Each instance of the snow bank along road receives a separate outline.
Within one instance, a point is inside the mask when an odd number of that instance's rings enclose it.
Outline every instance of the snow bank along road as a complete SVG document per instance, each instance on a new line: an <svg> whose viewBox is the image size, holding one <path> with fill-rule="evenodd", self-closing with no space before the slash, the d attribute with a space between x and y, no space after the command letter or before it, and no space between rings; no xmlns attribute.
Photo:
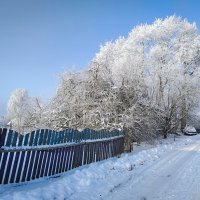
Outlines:
<svg viewBox="0 0 200 200"><path fill-rule="evenodd" d="M157 145L150 149L143 150L136 153L125 154L118 158L114 158L104 161L79 168L66 173L61 177L57 178L45 179L39 181L35 181L26 185L16 187L4 186L0 186L0 200L25 199L40 199L47 200L51 199L66 200L117 200L194 200L200 200L200 135L189 137L180 136L174 144L173 139L163 140L161 144Z"/></svg>

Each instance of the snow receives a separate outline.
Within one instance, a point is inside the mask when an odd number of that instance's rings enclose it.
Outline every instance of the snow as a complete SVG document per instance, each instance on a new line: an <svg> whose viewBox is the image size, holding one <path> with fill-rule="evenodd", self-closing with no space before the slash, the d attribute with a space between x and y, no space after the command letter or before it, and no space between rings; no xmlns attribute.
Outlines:
<svg viewBox="0 0 200 200"><path fill-rule="evenodd" d="M122 136L113 136L113 137L97 139L93 140L95 139L90 139L82 140L79 142L73 141L75 142L69 142L57 144L42 145L34 146L23 146L25 145L19 146L2 146L1 149L6 150L20 150L25 149L23 150L35 149L39 150L40 149L47 149L59 147L63 147L73 145L80 144L93 143L103 141L108 141L114 139L112 140L119 138L124 137Z"/></svg>
<svg viewBox="0 0 200 200"><path fill-rule="evenodd" d="M67 172L62 176L57 178L43 179L19 186L0 186L0 200L21 200L26 199L33 200L37 199L45 200L49 199L68 200L97 200L103 199L110 200L114 199L121 200L125 200L129 199L136 200L166 200L170 199L177 200L181 199L184 200L199 200L200 193L199 189L200 185L200 134L192 137L182 136L177 137L175 143L171 137L166 140L160 140L153 144L147 144L143 143L139 146L134 147L134 151L131 153L122 155L118 158L113 158L81 167Z"/></svg>
<svg viewBox="0 0 200 200"><path fill-rule="evenodd" d="M194 127L190 126L186 126L184 130L185 132L190 133L196 133L196 129Z"/></svg>

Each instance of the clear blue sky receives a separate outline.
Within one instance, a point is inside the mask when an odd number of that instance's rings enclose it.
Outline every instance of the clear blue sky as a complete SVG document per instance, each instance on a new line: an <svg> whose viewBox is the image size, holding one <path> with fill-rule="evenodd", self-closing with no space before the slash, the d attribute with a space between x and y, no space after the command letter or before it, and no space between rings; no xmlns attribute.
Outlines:
<svg viewBox="0 0 200 200"><path fill-rule="evenodd" d="M46 99L50 98L55 92L57 81L57 75L65 69L72 67L81 68L86 67L89 62L99 50L100 45L109 40L113 40L122 35L126 36L131 29L136 25L143 23L151 23L157 18L163 18L167 16L175 14L187 19L191 22L195 21L199 28L200 12L200 1L196 0L100 0L0 0L0 81L0 114L5 113L6 103L12 91L18 88L26 88L31 96L40 96Z"/></svg>

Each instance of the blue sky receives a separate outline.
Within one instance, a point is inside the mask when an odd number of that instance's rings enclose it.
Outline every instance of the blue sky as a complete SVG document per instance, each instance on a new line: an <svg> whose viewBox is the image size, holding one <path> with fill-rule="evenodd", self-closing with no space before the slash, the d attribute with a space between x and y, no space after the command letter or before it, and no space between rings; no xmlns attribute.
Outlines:
<svg viewBox="0 0 200 200"><path fill-rule="evenodd" d="M199 10L200 6L200 1L196 0L0 0L0 75L1 79L0 90L0 114L5 113L6 107L6 103L11 93L17 88L26 88L31 96L39 96L45 99L49 99L55 92L56 86L58 81L57 77L59 73L68 68L76 68L78 69L86 67L91 60L99 50L100 45L109 40L114 40L121 35L126 36L134 26L143 23L151 23L157 18L164 18L167 16L175 14L187 19L191 22L195 21L199 27L200 14Z"/></svg>

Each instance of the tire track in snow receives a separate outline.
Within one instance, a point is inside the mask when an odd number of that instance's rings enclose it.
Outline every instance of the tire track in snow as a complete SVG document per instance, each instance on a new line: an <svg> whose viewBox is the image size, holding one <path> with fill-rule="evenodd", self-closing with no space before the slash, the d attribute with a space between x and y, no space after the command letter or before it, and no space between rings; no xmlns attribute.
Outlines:
<svg viewBox="0 0 200 200"><path fill-rule="evenodd" d="M173 150L169 152L167 152L168 154L149 166L148 165L142 170L138 173L134 174L134 169L133 172L133 176L129 182L123 184L114 194L108 197L111 199L134 199L138 200L142 199L153 200L175 199L177 200L181 199L190 200L188 199L194 200L196 194L198 200L200 199L200 196L198 196L200 178L199 176L195 183L196 174L195 176L194 170L192 170L191 165L198 167L200 167L200 151L199 153L200 146L200 142L199 140L194 143L182 148ZM189 195L187 189L193 192ZM198 174L200 174L200 169L195 169L198 170ZM180 199L180 192L182 193ZM190 198L191 194L193 197Z"/></svg>

